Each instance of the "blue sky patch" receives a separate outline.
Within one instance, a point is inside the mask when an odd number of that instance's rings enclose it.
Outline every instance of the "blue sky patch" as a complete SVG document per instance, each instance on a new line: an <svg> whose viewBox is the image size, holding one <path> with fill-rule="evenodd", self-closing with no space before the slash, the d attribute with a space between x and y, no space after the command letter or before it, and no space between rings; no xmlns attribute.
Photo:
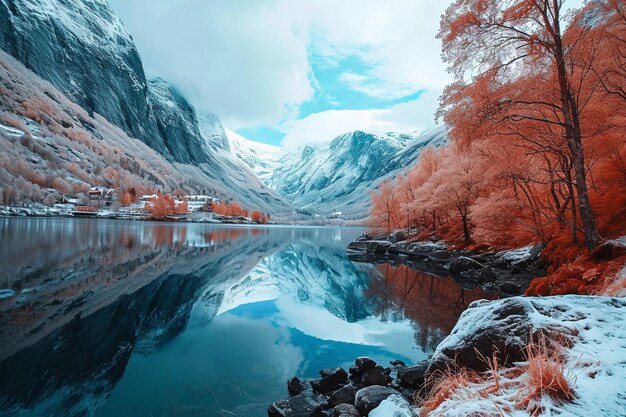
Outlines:
<svg viewBox="0 0 626 417"><path fill-rule="evenodd" d="M303 119L313 114L330 110L352 110L385 109L398 104L415 100L423 94L425 90L416 91L398 98L378 97L359 90L361 86L375 86L383 83L371 75L373 67L355 54L335 59L330 59L324 56L310 52L309 57L312 67L310 76L312 77L315 94L312 100L302 104L299 109L297 119ZM279 145L286 134L277 127L261 126L240 129L236 132L247 138L266 143ZM349 83L347 75L360 79L359 86Z"/></svg>

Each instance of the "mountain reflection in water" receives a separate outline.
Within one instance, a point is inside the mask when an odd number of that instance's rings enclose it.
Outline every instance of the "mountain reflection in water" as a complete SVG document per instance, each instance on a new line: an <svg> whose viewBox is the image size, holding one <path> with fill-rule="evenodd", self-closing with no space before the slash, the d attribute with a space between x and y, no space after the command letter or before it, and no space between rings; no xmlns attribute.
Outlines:
<svg viewBox="0 0 626 417"><path fill-rule="evenodd" d="M350 364L356 356L367 355L381 362L396 359L414 362L425 358L452 327L469 302L488 295L481 292L461 290L451 279L430 276L404 267L350 263L344 247L362 231L338 228L241 227L77 219L11 219L0 219L0 338L0 415L91 416L219 416L223 415L264 416L269 402L284 397L286 380L295 374L312 378L320 368Z"/></svg>

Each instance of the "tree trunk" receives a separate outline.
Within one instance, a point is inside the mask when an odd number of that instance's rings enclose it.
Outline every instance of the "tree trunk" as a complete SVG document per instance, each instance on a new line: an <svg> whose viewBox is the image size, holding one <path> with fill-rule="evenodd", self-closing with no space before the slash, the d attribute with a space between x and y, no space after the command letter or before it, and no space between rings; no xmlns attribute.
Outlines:
<svg viewBox="0 0 626 417"><path fill-rule="evenodd" d="M471 239L468 227L467 221L467 217L465 215L463 218L463 223L464 239L466 242L470 240Z"/></svg>
<svg viewBox="0 0 626 417"><path fill-rule="evenodd" d="M565 63L559 20L559 6L557 0L553 0L553 6L554 52L560 92L560 98L565 127L565 137L569 149L572 155L572 159L576 180L576 186L578 197L578 209L585 236L585 246L591 250L597 246L600 238L591 205L588 192L581 131L578 115L578 107L570 89L569 80Z"/></svg>
<svg viewBox="0 0 626 417"><path fill-rule="evenodd" d="M578 196L578 210L580 215L583 228L585 235L585 245L590 251L598 245L600 238L589 198L586 180L586 173L582 148L580 141L580 136L577 140L575 137L571 146L574 162L574 168L576 176L576 185Z"/></svg>
<svg viewBox="0 0 626 417"><path fill-rule="evenodd" d="M458 209L461 215L462 222L465 242L467 242L471 239L469 230L468 225L467 212L467 208L463 209L465 210Z"/></svg>
<svg viewBox="0 0 626 417"><path fill-rule="evenodd" d="M434 233L436 233L436 217L434 209L432 212L433 234Z"/></svg>

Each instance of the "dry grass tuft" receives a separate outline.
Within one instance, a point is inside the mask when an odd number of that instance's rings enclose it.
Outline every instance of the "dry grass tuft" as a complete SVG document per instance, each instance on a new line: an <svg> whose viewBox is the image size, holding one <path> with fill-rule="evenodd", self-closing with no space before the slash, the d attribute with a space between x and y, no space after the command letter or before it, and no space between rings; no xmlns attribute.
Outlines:
<svg viewBox="0 0 626 417"><path fill-rule="evenodd" d="M520 390L518 408L526 408L533 416L541 412L540 401L545 396L552 398L555 402L560 403L573 400L576 396L572 388L573 378L567 370L561 350L556 343L549 343L545 335L541 334L537 342L531 338L531 342L527 347L527 363L528 385L525 390Z"/></svg>
<svg viewBox="0 0 626 417"><path fill-rule="evenodd" d="M439 406L453 395L457 394L461 394L465 391L472 385L479 384L482 380L481 376L476 372L463 368L457 371L448 368L444 371L436 371L427 380L425 386L429 388L429 393L423 401L421 397L421 392L416 392L416 403L421 406L420 413L420 417L425 417L438 408Z"/></svg>
<svg viewBox="0 0 626 417"><path fill-rule="evenodd" d="M571 335L552 329L547 332L541 332L536 336L531 335L529 344L526 349L527 362L508 368L501 369L497 351L489 358L482 356L479 351L475 353L487 364L489 369L481 374L462 368L458 370L449 369L433 373L428 379L422 391L416 392L415 403L420 406L420 417L439 415L442 411L442 404L449 400L449 407L443 406L446 410L463 401L486 401L493 405L492 410L482 409L485 415L509 415L513 409L525 410L532 416L540 415L544 408L541 402L548 397L557 404L573 400L576 396L573 389L574 377L567 369L565 357L562 352L573 345Z"/></svg>

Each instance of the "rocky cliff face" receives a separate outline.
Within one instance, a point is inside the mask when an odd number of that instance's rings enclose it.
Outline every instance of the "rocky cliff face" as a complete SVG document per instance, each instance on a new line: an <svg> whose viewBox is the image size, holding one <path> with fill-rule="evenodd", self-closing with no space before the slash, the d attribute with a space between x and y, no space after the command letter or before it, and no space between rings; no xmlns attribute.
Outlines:
<svg viewBox="0 0 626 417"><path fill-rule="evenodd" d="M0 47L13 56L36 74L49 82L93 116L95 112L123 130L130 136L141 140L171 162L182 175L197 177L199 185L198 191L212 190L238 201L246 207L274 213L291 212L290 204L260 182L249 167L230 153L227 137L219 119L213 115L198 117L194 107L163 79L146 80L141 60L132 39L105 0L68 1L64 0L0 0ZM152 161L144 160L150 166Z"/></svg>
<svg viewBox="0 0 626 417"><path fill-rule="evenodd" d="M165 146L167 153L177 162L197 164L210 160L206 142L201 134L195 110L192 105L167 82L161 78L156 78L148 82L148 102L156 121L156 126Z"/></svg>
<svg viewBox="0 0 626 417"><path fill-rule="evenodd" d="M19 60L28 68L55 86L91 114L98 113L114 124L120 127L130 135L141 139L154 149L162 153L166 150L147 102L148 88L141 60L132 39L119 20L113 13L105 0L64 1L52 0L0 0L0 47Z"/></svg>
<svg viewBox="0 0 626 417"><path fill-rule="evenodd" d="M170 85L162 79L147 81L140 57L131 37L105 0L88 0L72 2L56 0L0 0L0 47L16 58L38 75L48 81L91 114L98 113L110 122L122 128L129 136L139 138L172 162L196 164L210 159L204 140L201 136L194 108Z"/></svg>

